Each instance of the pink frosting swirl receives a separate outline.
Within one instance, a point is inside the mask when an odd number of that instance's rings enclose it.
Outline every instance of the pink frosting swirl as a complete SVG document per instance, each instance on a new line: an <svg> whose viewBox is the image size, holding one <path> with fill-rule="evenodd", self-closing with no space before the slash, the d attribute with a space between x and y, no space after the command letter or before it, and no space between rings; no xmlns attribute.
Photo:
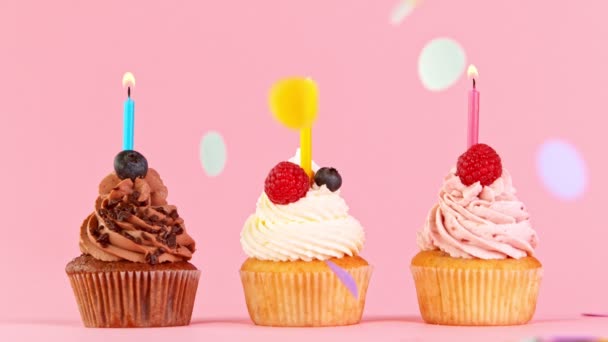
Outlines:
<svg viewBox="0 0 608 342"><path fill-rule="evenodd" d="M483 186L478 182L468 186L464 185L456 174L456 170L452 169L445 179L439 195L439 202L430 210L424 229L418 233L418 245L423 250L441 250L453 257L461 258L504 259L509 257L517 259L533 254L538 241L536 233L532 228L529 219L529 215L523 203L519 201L515 195L516 189L512 186L511 175L504 169L502 176L489 186Z"/></svg>

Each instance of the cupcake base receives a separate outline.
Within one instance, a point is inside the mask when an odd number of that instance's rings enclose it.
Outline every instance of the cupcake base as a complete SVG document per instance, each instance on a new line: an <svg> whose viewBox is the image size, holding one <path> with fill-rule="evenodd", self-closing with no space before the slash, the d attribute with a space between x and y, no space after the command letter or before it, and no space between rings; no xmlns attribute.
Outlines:
<svg viewBox="0 0 608 342"><path fill-rule="evenodd" d="M323 261L306 262L302 261L288 262L276 262L251 259L246 260L240 271L248 311L253 322L258 325L289 327L311 327L352 325L360 322L365 304L365 299L372 271L372 267L363 259L359 257L345 257L330 260L351 275L357 285L358 293L357 299Z"/></svg>
<svg viewBox="0 0 608 342"><path fill-rule="evenodd" d="M420 311L424 321L431 324L488 326L525 324L531 320L535 311L537 298L542 275L542 264L532 256L519 259L489 260L452 258L441 251L423 251L413 258L411 268L416 287Z"/></svg>
<svg viewBox="0 0 608 342"><path fill-rule="evenodd" d="M70 262L66 267L66 272L70 280L77 302L83 323L87 327L112 328L181 326L190 324L200 273L194 266L186 262L152 265L120 261L116 262L103 262L84 254Z"/></svg>

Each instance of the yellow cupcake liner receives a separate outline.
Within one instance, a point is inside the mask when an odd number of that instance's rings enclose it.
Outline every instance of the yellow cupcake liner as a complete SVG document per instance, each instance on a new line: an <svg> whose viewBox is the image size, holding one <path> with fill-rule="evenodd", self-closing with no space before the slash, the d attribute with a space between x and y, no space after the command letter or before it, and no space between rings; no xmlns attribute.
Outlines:
<svg viewBox="0 0 608 342"><path fill-rule="evenodd" d="M340 326L356 324L360 322L363 313L367 291L372 272L372 266L363 266L345 270L353 277L358 289L358 298L356 298L330 269L324 272L304 272L294 273L240 271L247 306L250 317L255 324L267 326L296 327Z"/></svg>
<svg viewBox="0 0 608 342"><path fill-rule="evenodd" d="M195 270L168 270L164 271L95 272L83 272L68 275L76 298L83 323L87 327L155 327L188 325L190 322L201 271Z"/></svg>
<svg viewBox="0 0 608 342"><path fill-rule="evenodd" d="M448 325L513 325L524 324L530 321L534 315L542 274L542 268L523 270L473 269L458 269L411 266L412 272L416 287L420 311L426 323Z"/></svg>

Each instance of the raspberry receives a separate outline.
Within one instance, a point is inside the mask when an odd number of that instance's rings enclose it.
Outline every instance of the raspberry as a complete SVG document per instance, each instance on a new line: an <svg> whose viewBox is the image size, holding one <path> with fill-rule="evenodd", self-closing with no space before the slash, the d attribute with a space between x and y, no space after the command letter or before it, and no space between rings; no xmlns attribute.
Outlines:
<svg viewBox="0 0 608 342"><path fill-rule="evenodd" d="M265 181L265 191L269 199L276 204L287 204L295 202L306 195L307 192L310 187L310 179L304 170L299 165L289 162L284 161L276 165L269 173Z"/></svg>
<svg viewBox="0 0 608 342"><path fill-rule="evenodd" d="M479 181L484 186L490 185L502 175L502 165L500 157L496 152L496 151L486 144L477 144L472 146L463 154L458 158L457 169L457 174L464 185L469 186Z"/></svg>

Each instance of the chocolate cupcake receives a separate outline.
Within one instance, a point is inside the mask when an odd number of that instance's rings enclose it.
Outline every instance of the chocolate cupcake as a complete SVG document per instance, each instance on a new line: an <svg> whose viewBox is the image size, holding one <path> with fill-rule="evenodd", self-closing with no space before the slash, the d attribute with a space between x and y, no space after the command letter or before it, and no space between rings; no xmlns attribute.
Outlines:
<svg viewBox="0 0 608 342"><path fill-rule="evenodd" d="M88 327L151 327L188 325L191 318L200 272L189 262L195 249L195 242L186 231L183 219L179 216L176 207L167 203L167 190L156 170L145 167L138 169L128 163L137 163L143 156L133 151L124 151L118 155L131 153L136 156L126 162L115 162L116 171L105 177L99 185L99 196L95 203L95 211L84 220L80 230L80 248L82 255L71 261L66 268L79 308L84 325Z"/></svg>

